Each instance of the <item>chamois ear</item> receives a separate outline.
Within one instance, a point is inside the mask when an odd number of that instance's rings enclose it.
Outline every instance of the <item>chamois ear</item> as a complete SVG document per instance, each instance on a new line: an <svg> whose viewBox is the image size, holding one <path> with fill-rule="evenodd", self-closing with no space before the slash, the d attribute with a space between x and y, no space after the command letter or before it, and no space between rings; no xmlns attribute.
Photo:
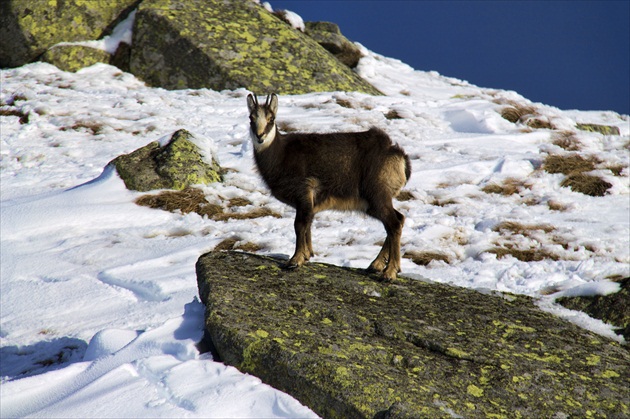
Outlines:
<svg viewBox="0 0 630 419"><path fill-rule="evenodd" d="M247 104L250 114L256 109L258 105L257 100L255 96L251 94L250 93L247 97Z"/></svg>
<svg viewBox="0 0 630 419"><path fill-rule="evenodd" d="M269 108L274 115L276 115L278 110L278 98L276 94L274 93L271 94L271 99L269 104Z"/></svg>

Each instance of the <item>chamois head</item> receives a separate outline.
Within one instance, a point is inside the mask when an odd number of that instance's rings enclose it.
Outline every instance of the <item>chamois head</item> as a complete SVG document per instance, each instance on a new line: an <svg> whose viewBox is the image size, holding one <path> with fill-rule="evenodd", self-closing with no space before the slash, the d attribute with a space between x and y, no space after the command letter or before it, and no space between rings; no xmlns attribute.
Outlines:
<svg viewBox="0 0 630 419"><path fill-rule="evenodd" d="M255 95L249 94L247 98L247 103L249 112L250 126L250 134L256 151L260 151L267 147L275 138L277 130L275 123L275 119L278 108L278 98L276 94L267 95L266 101L264 105L259 105L258 101Z"/></svg>

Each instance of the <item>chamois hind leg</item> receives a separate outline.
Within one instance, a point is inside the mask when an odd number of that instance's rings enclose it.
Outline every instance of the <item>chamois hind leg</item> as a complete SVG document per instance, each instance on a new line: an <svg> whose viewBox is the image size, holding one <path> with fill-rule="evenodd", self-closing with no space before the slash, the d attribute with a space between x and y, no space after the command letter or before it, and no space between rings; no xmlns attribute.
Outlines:
<svg viewBox="0 0 630 419"><path fill-rule="evenodd" d="M393 208L391 197L387 198L370 206L367 213L371 216L381 221L385 228L387 235L385 242L378 256L372 263L368 269L371 270L382 271L384 279L390 281L395 279L400 269L400 241L405 217Z"/></svg>
<svg viewBox="0 0 630 419"><path fill-rule="evenodd" d="M389 235L385 238L385 242L376 258L372 262L368 268L368 272L375 272L379 273L383 272L386 266L389 259L390 245Z"/></svg>
<svg viewBox="0 0 630 419"><path fill-rule="evenodd" d="M298 206L294 225L296 236L296 247L294 255L291 258L286 265L286 269L294 269L298 268L308 261L313 254L311 240L311 227L314 216L314 213L312 207L300 208Z"/></svg>

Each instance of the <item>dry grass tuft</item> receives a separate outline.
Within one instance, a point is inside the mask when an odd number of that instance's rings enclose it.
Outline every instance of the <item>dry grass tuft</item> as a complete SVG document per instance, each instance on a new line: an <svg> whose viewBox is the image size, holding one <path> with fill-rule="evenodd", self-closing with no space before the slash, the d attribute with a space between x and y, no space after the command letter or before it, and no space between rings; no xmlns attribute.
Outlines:
<svg viewBox="0 0 630 419"><path fill-rule="evenodd" d="M461 203L455 198L446 198L442 199L435 197L430 204L435 206L444 207L448 206L449 205L455 205Z"/></svg>
<svg viewBox="0 0 630 419"><path fill-rule="evenodd" d="M577 151L581 149L582 145L574 132L570 131L562 131L554 134L553 136L552 143L568 151Z"/></svg>
<svg viewBox="0 0 630 419"><path fill-rule="evenodd" d="M340 106L346 108L353 109L355 108L355 104L349 100L337 97L336 99L335 97L335 102Z"/></svg>
<svg viewBox="0 0 630 419"><path fill-rule="evenodd" d="M492 230L496 232L504 233L519 234L527 237L531 236L531 233L535 231L542 231L546 233L549 233L555 230L554 226L543 224L536 224L530 225L522 224L518 222L510 221L504 221L495 226Z"/></svg>
<svg viewBox="0 0 630 419"><path fill-rule="evenodd" d="M252 203L251 201L245 198L240 197L236 197L229 200L228 205L228 207L232 208L233 207L241 207L249 205L253 204Z"/></svg>
<svg viewBox="0 0 630 419"><path fill-rule="evenodd" d="M442 253L426 251L420 252L413 251L409 251L404 253L403 258L410 259L414 263L418 265L424 266L428 265L431 261L436 260L445 262L450 264L450 260L448 256Z"/></svg>
<svg viewBox="0 0 630 419"><path fill-rule="evenodd" d="M240 250L248 252L254 252L258 251L263 248L253 243L249 243L249 242L237 244L242 241L239 237L232 237L225 239L216 246L215 245L214 251Z"/></svg>
<svg viewBox="0 0 630 419"><path fill-rule="evenodd" d="M29 114L16 109L0 109L0 116L15 116L19 118L19 123L21 124L25 124L29 122Z"/></svg>
<svg viewBox="0 0 630 419"><path fill-rule="evenodd" d="M80 121L73 125L60 128L61 131L67 131L71 130L78 131L84 131L84 130L89 132L93 135L97 135L102 133L104 125L96 122L92 122Z"/></svg>
<svg viewBox="0 0 630 419"><path fill-rule="evenodd" d="M498 247L487 250L488 253L492 253L497 255L497 258L503 258L509 255L521 261L526 262L540 261L543 260L548 259L556 261L560 259L559 256L544 249L520 249L504 247Z"/></svg>
<svg viewBox="0 0 630 419"><path fill-rule="evenodd" d="M401 119L405 119L401 116L397 110L393 109L391 110L385 114L385 118L389 120Z"/></svg>
<svg viewBox="0 0 630 419"><path fill-rule="evenodd" d="M596 164L601 163L597 158L593 157L587 159L577 154L573 154L564 156L551 154L545 158L542 168L549 173L555 174L556 173L561 173L566 175L578 172L587 172L595 169Z"/></svg>
<svg viewBox="0 0 630 419"><path fill-rule="evenodd" d="M607 170L608 169L612 172L614 176L621 176L622 171L627 167L628 166L626 166L619 164L617 165L613 165L607 166Z"/></svg>
<svg viewBox="0 0 630 419"><path fill-rule="evenodd" d="M513 123L522 123L533 129L554 129L555 127L544 116L539 114L536 107L523 105L510 101L506 102L502 101L494 101L498 103L507 103L512 105L501 110L501 116L505 119Z"/></svg>
<svg viewBox="0 0 630 419"><path fill-rule="evenodd" d="M562 203L558 201L551 199L547 201L547 205L550 210L557 211L567 211L570 207L570 205Z"/></svg>
<svg viewBox="0 0 630 419"><path fill-rule="evenodd" d="M502 184L492 183L485 185L481 190L486 193L491 193L505 195L507 196L518 193L525 187L523 181L515 178L506 178Z"/></svg>
<svg viewBox="0 0 630 419"><path fill-rule="evenodd" d="M195 212L201 215L206 215L210 218L223 212L223 208L218 205L213 205L209 204L201 190L196 188L189 187L180 191L165 191L155 195L145 195L140 197L136 200L136 204L156 209L160 209L172 212L179 211L185 214L191 212Z"/></svg>
<svg viewBox="0 0 630 419"><path fill-rule="evenodd" d="M514 105L501 110L501 116L505 119L513 123L517 123L522 121L524 117L536 114L536 108L532 106Z"/></svg>
<svg viewBox="0 0 630 419"><path fill-rule="evenodd" d="M498 246L485 251L494 254L499 258L507 257L508 255L525 262L540 261L546 259L554 260L559 260L561 257L535 243L539 241L540 233L552 233L555 229L553 226L545 224L524 224L513 221L505 221L495 226L492 230L499 233L503 236L508 236L501 241L508 241L503 243L494 243ZM510 236L522 236L535 242L529 245L525 245L526 248L516 245L510 241ZM557 244L560 239L556 237ZM518 242L522 241L515 238Z"/></svg>
<svg viewBox="0 0 630 419"><path fill-rule="evenodd" d="M245 213L229 213L225 212L216 215L211 218L217 221L226 221L232 219L240 220L260 218L264 217L269 216L276 218L280 218L282 216L272 211L267 208L257 208L253 210Z"/></svg>
<svg viewBox="0 0 630 419"><path fill-rule="evenodd" d="M244 213L239 213L225 212L221 205L211 204L205 199L205 194L199 189L190 187L180 191L165 191L155 195L146 195L142 196L136 200L136 204L156 209L160 209L172 212L180 211L185 214L193 212L217 221L226 221L232 219L242 220L247 219L252 219L270 216L281 219L280 215L266 208L257 208L251 211ZM233 207L244 206L252 203L244 198L234 198L229 201L228 207Z"/></svg>
<svg viewBox="0 0 630 419"><path fill-rule="evenodd" d="M414 195L409 191L405 190L402 190L396 197L397 200L402 202L416 199Z"/></svg>
<svg viewBox="0 0 630 419"><path fill-rule="evenodd" d="M566 156L554 155L548 155L543 164L543 169L549 173L561 173L567 175L559 185L563 187L570 187L573 191L592 196L604 196L606 191L613 185L600 177L591 175L584 173L594 170L601 161L595 157L585 158L576 154ZM610 171L617 170L619 174L624 167L618 166L609 167Z"/></svg>
<svg viewBox="0 0 630 419"><path fill-rule="evenodd" d="M598 176L589 175L582 173L574 173L567 176L559 185L563 187L570 187L574 192L578 192L587 195L597 197L605 196L606 191L613 185Z"/></svg>
<svg viewBox="0 0 630 419"><path fill-rule="evenodd" d="M526 125L534 129L554 129L554 127L550 122L540 118L534 118L528 118L526 122Z"/></svg>

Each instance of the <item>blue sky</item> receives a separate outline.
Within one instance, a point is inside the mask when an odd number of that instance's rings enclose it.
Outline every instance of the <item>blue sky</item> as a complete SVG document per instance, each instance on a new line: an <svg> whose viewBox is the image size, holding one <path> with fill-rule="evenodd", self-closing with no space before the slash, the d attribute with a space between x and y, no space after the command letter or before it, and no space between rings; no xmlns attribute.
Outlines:
<svg viewBox="0 0 630 419"><path fill-rule="evenodd" d="M325 20L337 23L347 37L382 55L399 59L418 70L434 71L484 87L514 90L531 100L565 109L610 110L630 115L630 1L382 1L310 0L272 1L273 9L287 9L298 13L306 21Z"/></svg>

